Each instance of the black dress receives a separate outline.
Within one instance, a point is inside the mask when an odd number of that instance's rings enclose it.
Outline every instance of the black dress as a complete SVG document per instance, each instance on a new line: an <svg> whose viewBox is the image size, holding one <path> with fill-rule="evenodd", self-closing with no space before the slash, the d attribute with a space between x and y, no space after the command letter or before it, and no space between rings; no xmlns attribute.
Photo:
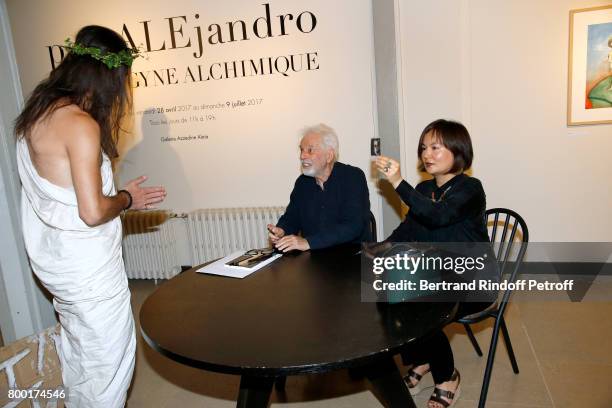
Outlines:
<svg viewBox="0 0 612 408"><path fill-rule="evenodd" d="M478 179L460 173L441 186L437 186L434 179L419 183L415 189L404 180L395 188L399 196L410 208L405 219L385 241L394 242L489 242L485 217L486 199L483 187ZM425 340L410 347L401 353L405 364L429 364L436 385L450 380L454 370L454 359L448 340L443 331L438 330ZM489 306L490 302L473 302L469 303L460 303L457 318L477 312Z"/></svg>
<svg viewBox="0 0 612 408"><path fill-rule="evenodd" d="M386 240L392 242L488 242L489 238L485 221L486 199L484 191L479 180L460 173L439 188L433 179L419 183L415 189L405 181L401 182L396 189L399 196L411 209L404 220Z"/></svg>

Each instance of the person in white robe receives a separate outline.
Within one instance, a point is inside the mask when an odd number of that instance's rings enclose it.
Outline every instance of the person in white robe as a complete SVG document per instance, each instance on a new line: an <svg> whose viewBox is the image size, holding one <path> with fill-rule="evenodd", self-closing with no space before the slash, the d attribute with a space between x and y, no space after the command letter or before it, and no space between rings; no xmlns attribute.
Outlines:
<svg viewBox="0 0 612 408"><path fill-rule="evenodd" d="M53 297L53 305L58 314L61 327L58 348L66 397L66 407L91 408L124 407L134 368L136 340L127 279L124 268L121 249L122 229L119 214L126 208L145 209L162 201L166 194L164 187L140 187L147 177L131 180L119 193L115 189L110 157L116 157L116 138L119 122L130 101L129 75L133 55L122 38L112 30L98 26L87 26L80 30L74 43L67 44L68 54L64 60L33 92L16 122L18 170L22 184L22 219L24 240L33 271Z"/></svg>

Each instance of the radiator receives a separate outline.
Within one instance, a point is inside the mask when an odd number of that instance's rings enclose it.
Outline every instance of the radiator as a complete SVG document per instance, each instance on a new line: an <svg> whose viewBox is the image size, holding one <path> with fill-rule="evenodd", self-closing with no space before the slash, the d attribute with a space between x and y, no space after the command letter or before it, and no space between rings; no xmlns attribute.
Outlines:
<svg viewBox="0 0 612 408"><path fill-rule="evenodd" d="M252 207L250 208L232 208L196 210L187 214L187 224L192 265L197 265L226 255L240 249L249 249L267 247L269 244L266 224L275 224L284 212L285 207Z"/></svg>
<svg viewBox="0 0 612 408"><path fill-rule="evenodd" d="M129 211L122 214L123 230L123 254L125 267L128 278L135 279L168 279L176 275L181 271L180 242L181 235L185 235L184 219L165 211Z"/></svg>

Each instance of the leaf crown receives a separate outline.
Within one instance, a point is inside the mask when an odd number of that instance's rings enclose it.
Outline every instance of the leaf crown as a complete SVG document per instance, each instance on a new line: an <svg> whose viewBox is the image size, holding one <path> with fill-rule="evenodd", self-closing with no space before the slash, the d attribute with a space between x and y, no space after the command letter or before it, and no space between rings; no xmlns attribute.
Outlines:
<svg viewBox="0 0 612 408"><path fill-rule="evenodd" d="M140 50L136 49L125 49L118 52L104 52L99 48L91 46L85 46L81 44L72 42L68 37L64 43L63 49L64 48L76 55L87 55L102 62L110 69L118 68L123 65L131 67L134 59L142 56Z"/></svg>

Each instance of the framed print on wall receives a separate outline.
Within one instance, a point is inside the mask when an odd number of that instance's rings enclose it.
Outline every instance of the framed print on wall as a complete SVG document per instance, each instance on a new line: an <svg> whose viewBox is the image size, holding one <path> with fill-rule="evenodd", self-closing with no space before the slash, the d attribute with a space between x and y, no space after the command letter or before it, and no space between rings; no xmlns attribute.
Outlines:
<svg viewBox="0 0 612 408"><path fill-rule="evenodd" d="M612 123L612 4L607 6L570 10L568 80L568 110L567 125L576 125Z"/></svg>

